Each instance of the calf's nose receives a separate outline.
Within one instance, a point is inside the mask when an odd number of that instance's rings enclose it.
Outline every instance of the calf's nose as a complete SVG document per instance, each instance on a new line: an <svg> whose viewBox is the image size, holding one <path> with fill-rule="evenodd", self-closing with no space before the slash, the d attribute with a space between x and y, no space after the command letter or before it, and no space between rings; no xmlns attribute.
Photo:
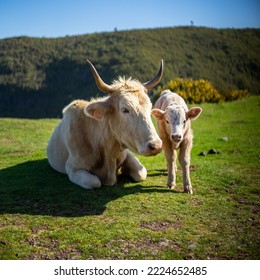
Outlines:
<svg viewBox="0 0 260 280"><path fill-rule="evenodd" d="M172 134L171 137L173 141L177 142L181 141L182 136L179 134Z"/></svg>

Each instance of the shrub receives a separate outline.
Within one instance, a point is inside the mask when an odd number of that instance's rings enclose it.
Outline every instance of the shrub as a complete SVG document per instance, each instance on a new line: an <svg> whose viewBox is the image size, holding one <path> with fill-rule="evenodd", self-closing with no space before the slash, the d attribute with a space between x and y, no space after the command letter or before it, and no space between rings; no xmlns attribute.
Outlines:
<svg viewBox="0 0 260 280"><path fill-rule="evenodd" d="M208 81L203 79L195 80L188 78L189 79L176 78L175 80L171 80L164 86L160 86L154 93L153 98L152 96L153 102L159 98L160 94L163 90L168 89L178 94L188 103L216 102L225 101L231 101L235 100L240 99L249 95L248 90L239 90L235 89L230 91L222 91L220 92L214 88L212 84Z"/></svg>
<svg viewBox="0 0 260 280"><path fill-rule="evenodd" d="M230 91L223 91L222 90L221 95L224 97L225 101L232 101L236 100L249 96L249 91L247 90L242 90L234 89Z"/></svg>

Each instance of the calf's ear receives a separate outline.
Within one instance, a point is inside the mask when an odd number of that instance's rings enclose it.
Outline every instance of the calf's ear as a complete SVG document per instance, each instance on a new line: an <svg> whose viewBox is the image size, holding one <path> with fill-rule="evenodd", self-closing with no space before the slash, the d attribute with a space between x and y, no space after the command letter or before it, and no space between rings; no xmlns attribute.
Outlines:
<svg viewBox="0 0 260 280"><path fill-rule="evenodd" d="M84 113L88 116L93 118L97 120L102 120L104 116L108 109L108 104L106 102L99 101L91 103L84 108Z"/></svg>
<svg viewBox="0 0 260 280"><path fill-rule="evenodd" d="M198 118L202 111L203 110L199 107L195 107L191 108L187 113L186 111L186 118L189 119L194 120Z"/></svg>
<svg viewBox="0 0 260 280"><path fill-rule="evenodd" d="M152 111L151 112L154 117L158 120L162 120L164 117L165 111L163 111L159 109L152 109Z"/></svg>

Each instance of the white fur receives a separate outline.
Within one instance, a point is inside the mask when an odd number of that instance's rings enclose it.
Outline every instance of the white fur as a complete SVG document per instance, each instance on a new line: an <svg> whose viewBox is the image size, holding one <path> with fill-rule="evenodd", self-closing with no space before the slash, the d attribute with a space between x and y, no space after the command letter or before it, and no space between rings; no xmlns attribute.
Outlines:
<svg viewBox="0 0 260 280"><path fill-rule="evenodd" d="M141 164L137 158L132 155L128 149L144 155L154 155L161 151L162 143L153 125L150 114L152 105L144 87L139 81L125 80L121 78L119 82L115 82L111 85L114 90L109 97L97 99L88 102L81 100L72 101L63 111L63 118L54 131L48 143L47 152L48 161L53 168L59 172L66 173L72 182L84 188L89 189L98 188L102 185L113 185L117 182L116 173L121 168L123 173L128 175L136 181L141 181L145 179L147 175L145 167Z"/></svg>
<svg viewBox="0 0 260 280"><path fill-rule="evenodd" d="M169 90L166 90L161 93L160 97L156 102L152 113L155 117L157 119L159 135L163 142L163 149L167 163L168 175L168 182L167 184L169 188L174 188L176 185L176 166L177 150L179 150L179 154L178 158L182 168L183 176L183 183L184 191L188 193L193 193L190 175L190 155L192 147L192 137L193 139L190 120L195 119L199 116L202 110L200 107L194 107L189 110L183 98Z"/></svg>

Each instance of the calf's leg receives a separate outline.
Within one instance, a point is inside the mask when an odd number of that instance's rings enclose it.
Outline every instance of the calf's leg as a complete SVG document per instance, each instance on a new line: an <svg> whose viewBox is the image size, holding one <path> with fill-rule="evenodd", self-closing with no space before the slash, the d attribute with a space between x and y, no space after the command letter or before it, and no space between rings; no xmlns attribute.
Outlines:
<svg viewBox="0 0 260 280"><path fill-rule="evenodd" d="M179 161L182 169L182 173L183 181L184 192L192 194L193 193L190 176L190 156L192 145L192 140L184 139L185 140L181 143L179 157Z"/></svg>
<svg viewBox="0 0 260 280"><path fill-rule="evenodd" d="M177 154L176 150L172 149L172 148L170 145L164 144L163 147L164 152L167 163L168 176L168 180L167 185L170 189L172 189L176 187L176 160Z"/></svg>

